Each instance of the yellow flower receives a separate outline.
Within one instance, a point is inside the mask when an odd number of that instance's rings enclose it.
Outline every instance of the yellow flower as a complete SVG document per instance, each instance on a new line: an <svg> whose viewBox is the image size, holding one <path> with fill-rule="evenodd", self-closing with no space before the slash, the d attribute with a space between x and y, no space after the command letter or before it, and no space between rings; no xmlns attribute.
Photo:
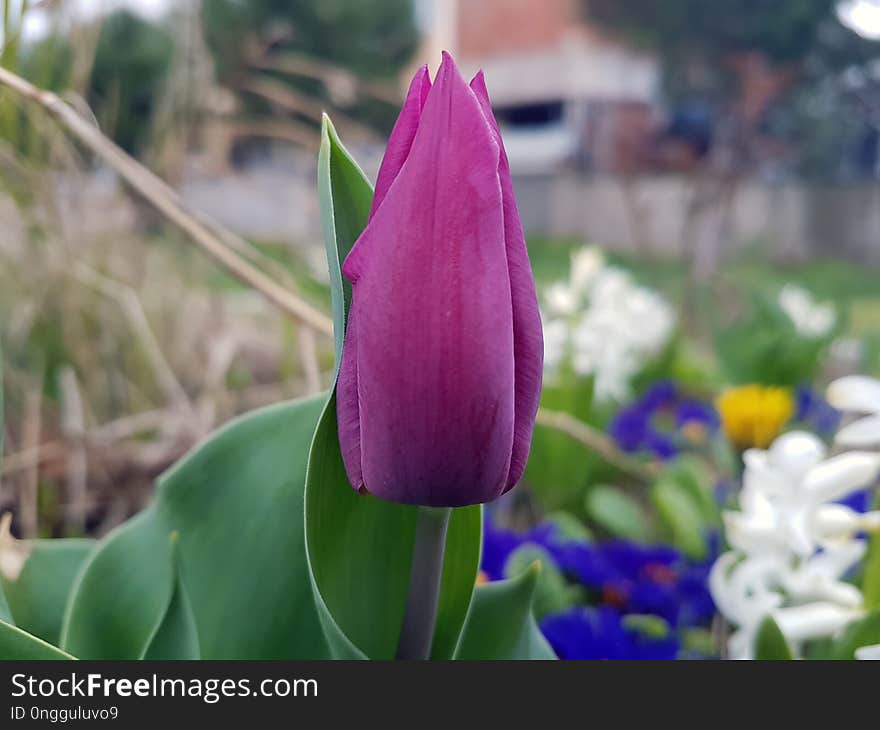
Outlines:
<svg viewBox="0 0 880 730"><path fill-rule="evenodd" d="M780 387L771 387L752 384L729 389L723 392L716 401L716 406L721 418L722 428L732 444L741 449L753 447L767 448L780 433L794 413L794 401L788 389Z"/></svg>

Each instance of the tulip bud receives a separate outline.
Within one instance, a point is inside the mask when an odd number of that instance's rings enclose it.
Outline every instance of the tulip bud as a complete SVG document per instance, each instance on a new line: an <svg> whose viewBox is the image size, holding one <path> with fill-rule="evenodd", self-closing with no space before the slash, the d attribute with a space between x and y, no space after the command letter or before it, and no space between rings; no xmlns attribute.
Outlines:
<svg viewBox="0 0 880 730"><path fill-rule="evenodd" d="M426 67L416 73L390 139L377 180L369 222L342 265L353 292L337 388L339 440L350 484L384 499L411 504L452 507L491 501L514 486L522 475L528 455L541 388L543 342L535 288L504 149L481 73L468 85L447 53L432 87Z"/></svg>

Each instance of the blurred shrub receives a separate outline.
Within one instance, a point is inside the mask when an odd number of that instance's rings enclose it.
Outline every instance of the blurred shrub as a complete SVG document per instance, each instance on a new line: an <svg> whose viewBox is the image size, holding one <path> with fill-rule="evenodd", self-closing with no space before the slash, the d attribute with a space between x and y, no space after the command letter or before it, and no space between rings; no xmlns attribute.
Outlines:
<svg viewBox="0 0 880 730"><path fill-rule="evenodd" d="M204 0L202 20L206 42L213 56L218 78L222 83L232 86L250 71L249 63L253 56L269 52L275 53L294 52L313 59L323 60L348 69L363 77L396 80L396 74L411 57L418 45L412 2L408 0L365 0L355 3L344 0L325 0L309 3L280 0ZM375 126L390 127L398 111L387 104L360 99L351 110L352 115ZM322 85L314 79L299 78L287 81L310 95L320 96L324 93Z"/></svg>
<svg viewBox="0 0 880 730"><path fill-rule="evenodd" d="M96 111L103 127L119 145L130 152L140 151L148 138L154 112L174 54L174 42L169 32L126 11L120 11L111 15L103 22L96 49L89 91L89 102Z"/></svg>

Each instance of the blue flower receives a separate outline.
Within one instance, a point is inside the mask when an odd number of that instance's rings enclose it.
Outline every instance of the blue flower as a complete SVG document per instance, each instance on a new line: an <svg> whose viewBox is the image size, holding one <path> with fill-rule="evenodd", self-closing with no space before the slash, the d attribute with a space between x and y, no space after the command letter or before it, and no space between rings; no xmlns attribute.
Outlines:
<svg viewBox="0 0 880 730"><path fill-rule="evenodd" d="M549 523L543 523L524 533L495 526L490 517L489 510L485 510L483 533L483 546L481 558L481 570L488 580L500 580L505 578L505 566L511 554L523 545L532 544L544 547L550 543L551 536L555 533L556 529L554 525Z"/></svg>
<svg viewBox="0 0 880 730"><path fill-rule="evenodd" d="M837 429L842 414L834 408L813 388L808 384L801 384L796 388L795 395L796 406L795 421L808 425L821 434L830 435Z"/></svg>
<svg viewBox="0 0 880 730"><path fill-rule="evenodd" d="M560 613L549 615L540 623L540 628L559 658L566 660L594 660L598 659L621 660L670 660L676 658L679 648L678 640L672 634L662 638L650 636L626 627L619 613L608 607L594 607L577 606Z"/></svg>
<svg viewBox="0 0 880 730"><path fill-rule="evenodd" d="M659 459L665 461L675 457L683 444L703 444L718 427L719 420L715 409L709 404L682 397L676 385L669 381L659 381L653 385L636 401L620 409L611 420L608 427L609 434L621 449L629 453L649 452Z"/></svg>

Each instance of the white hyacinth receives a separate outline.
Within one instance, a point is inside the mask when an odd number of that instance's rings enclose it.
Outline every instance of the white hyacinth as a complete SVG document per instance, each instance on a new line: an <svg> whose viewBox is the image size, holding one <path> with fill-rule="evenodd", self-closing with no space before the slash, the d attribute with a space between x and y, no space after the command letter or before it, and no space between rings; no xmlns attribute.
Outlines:
<svg viewBox="0 0 880 730"><path fill-rule="evenodd" d="M856 534L880 528L880 512L859 513L835 501L872 484L880 472L880 454L854 451L827 458L826 447L814 434L793 431L778 438L768 450L751 449L744 454L745 468L738 510L724 513L725 532L732 550L720 556L709 575L710 590L721 613L738 628L728 640L729 656L738 659L752 659L756 634L765 617L771 615L795 652L804 641L836 635L848 622L863 615L861 591L843 579L863 557L867 546Z"/></svg>
<svg viewBox="0 0 880 730"><path fill-rule="evenodd" d="M595 393L598 400L624 400L629 394L630 381L651 357L658 355L668 343L675 326L675 316L669 304L657 294L636 284L626 272L606 265L601 252L594 248L586 248L573 255L569 280L551 285L544 294L545 368L551 373L555 373L564 362L568 362L577 374L595 376Z"/></svg>
<svg viewBox="0 0 880 730"><path fill-rule="evenodd" d="M789 317L798 333L807 338L820 338L830 334L837 321L837 312L831 303L822 303L815 301L809 292L801 287L791 284L783 286L778 296L778 303L783 312Z"/></svg>
<svg viewBox="0 0 880 730"><path fill-rule="evenodd" d="M880 380L864 376L855 375L841 378L833 382L827 390L827 400L834 407L841 411L854 413L862 416L842 428L836 435L836 443L842 447L853 448L873 447L880 445Z"/></svg>

